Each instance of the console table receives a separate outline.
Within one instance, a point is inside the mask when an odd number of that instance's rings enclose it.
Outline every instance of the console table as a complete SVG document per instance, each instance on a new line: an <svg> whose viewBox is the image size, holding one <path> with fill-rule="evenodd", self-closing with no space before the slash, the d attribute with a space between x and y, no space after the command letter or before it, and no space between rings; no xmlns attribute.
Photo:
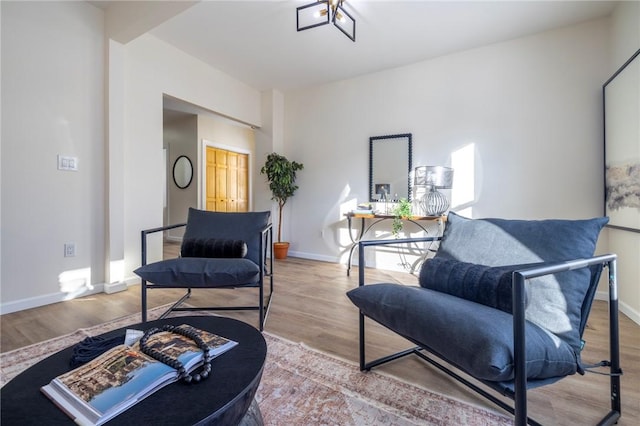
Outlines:
<svg viewBox="0 0 640 426"><path fill-rule="evenodd" d="M363 214L350 212L343 215L347 218L349 238L352 244L349 251L347 269L347 276L349 276L352 264L353 253L358 246L359 241L363 240L367 233L374 227L380 223L387 220L393 220L396 215L374 213L372 214ZM438 226L438 235L442 235L444 228L444 224L446 220L446 216L411 216L413 217L401 218L402 221L413 223L421 229L426 235L430 232L419 222L436 222ZM359 228L356 232L355 238L353 232L353 223L354 219L360 221ZM370 221L368 225L366 221Z"/></svg>

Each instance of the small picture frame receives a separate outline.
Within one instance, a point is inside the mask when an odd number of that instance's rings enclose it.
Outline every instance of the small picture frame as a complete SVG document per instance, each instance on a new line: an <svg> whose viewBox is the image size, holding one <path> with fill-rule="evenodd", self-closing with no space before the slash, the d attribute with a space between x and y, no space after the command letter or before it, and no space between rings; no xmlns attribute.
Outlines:
<svg viewBox="0 0 640 426"><path fill-rule="evenodd" d="M375 194L379 197L377 198L383 200L390 197L390 184L386 183L379 183L375 184Z"/></svg>

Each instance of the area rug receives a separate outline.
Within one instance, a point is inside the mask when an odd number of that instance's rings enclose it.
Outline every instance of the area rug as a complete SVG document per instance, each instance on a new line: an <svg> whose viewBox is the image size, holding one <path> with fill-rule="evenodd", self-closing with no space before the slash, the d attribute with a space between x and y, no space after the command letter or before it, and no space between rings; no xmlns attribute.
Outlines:
<svg viewBox="0 0 640 426"><path fill-rule="evenodd" d="M299 343L292 342L265 332L264 336L268 346L268 353L261 383L256 398L266 425L354 425L510 425L513 421L506 416L441 395L374 371L366 373L360 372L356 363L342 360ZM0 384L3 385L25 369L42 359L89 336L97 335L116 328L139 322L139 315L131 315L107 323L84 329L43 342L0 354ZM161 307L150 311L150 319L156 318L164 311Z"/></svg>

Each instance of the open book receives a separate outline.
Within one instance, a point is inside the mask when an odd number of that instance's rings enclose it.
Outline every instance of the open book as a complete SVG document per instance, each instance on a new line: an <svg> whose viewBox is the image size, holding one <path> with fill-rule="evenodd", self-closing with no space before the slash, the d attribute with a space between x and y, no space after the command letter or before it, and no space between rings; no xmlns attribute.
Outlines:
<svg viewBox="0 0 640 426"><path fill-rule="evenodd" d="M162 387L176 381L179 375L176 370L144 354L137 343L130 347L121 344L82 366L55 378L47 385L41 388L42 392L78 424L85 425L99 425L109 420ZM178 358L189 372L202 365L203 354L193 340L178 334L163 331L152 335L146 343L173 358ZM210 356L215 357L234 347L238 343L222 337L187 325L183 325L179 327L195 329L210 348Z"/></svg>

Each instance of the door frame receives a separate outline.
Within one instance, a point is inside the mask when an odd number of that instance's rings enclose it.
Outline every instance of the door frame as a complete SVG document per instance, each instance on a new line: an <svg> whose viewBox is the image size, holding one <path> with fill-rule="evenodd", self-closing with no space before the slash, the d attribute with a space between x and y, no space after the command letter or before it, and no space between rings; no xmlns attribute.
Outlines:
<svg viewBox="0 0 640 426"><path fill-rule="evenodd" d="M225 144L205 139L200 140L200 147L199 151L200 155L199 163L198 182L200 190L198 192L198 208L203 210L206 209L206 160L207 162L206 151L208 147L213 148L221 149L235 153L248 155L248 211L253 211L253 153L247 149L235 146Z"/></svg>

